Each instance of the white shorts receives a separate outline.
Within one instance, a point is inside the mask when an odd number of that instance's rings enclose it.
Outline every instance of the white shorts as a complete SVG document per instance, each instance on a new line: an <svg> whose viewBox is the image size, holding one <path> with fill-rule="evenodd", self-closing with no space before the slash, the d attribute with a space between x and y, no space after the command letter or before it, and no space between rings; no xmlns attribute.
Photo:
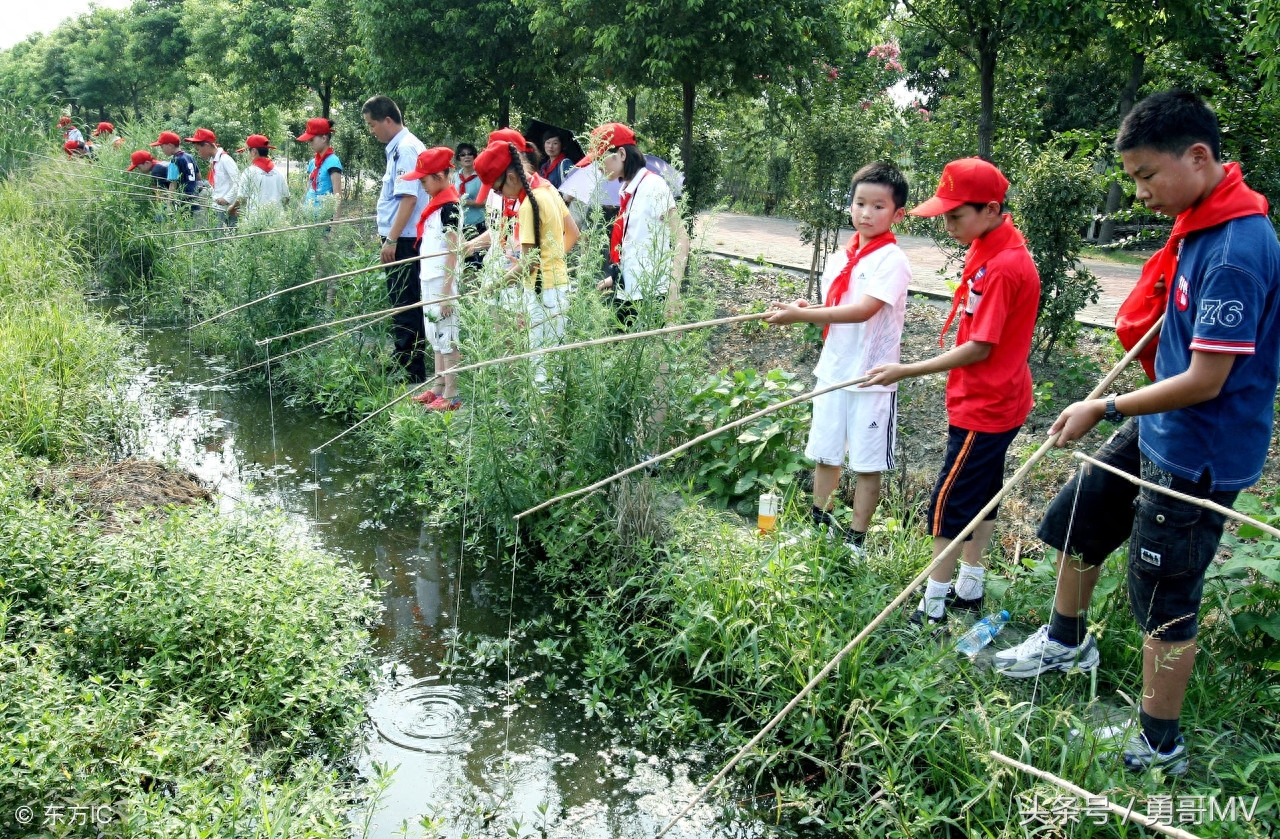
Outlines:
<svg viewBox="0 0 1280 839"><path fill-rule="evenodd" d="M822 394L812 400L812 421L805 456L819 464L839 466L847 462L850 469L858 473L876 473L893 469L896 444L896 391L860 392L846 388ZM819 380L815 387L820 388L833 384Z"/></svg>
<svg viewBox="0 0 1280 839"><path fill-rule="evenodd" d="M424 306L423 313L427 340L435 353L448 354L456 351L458 342L458 318L456 307L447 318L441 316L441 303ZM444 276L433 278L421 278L422 301L435 300L444 296Z"/></svg>

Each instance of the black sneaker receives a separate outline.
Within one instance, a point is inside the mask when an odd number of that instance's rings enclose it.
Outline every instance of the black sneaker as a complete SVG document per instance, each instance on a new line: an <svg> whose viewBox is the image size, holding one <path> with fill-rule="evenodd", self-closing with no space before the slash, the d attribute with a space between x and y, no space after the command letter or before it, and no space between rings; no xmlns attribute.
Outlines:
<svg viewBox="0 0 1280 839"><path fill-rule="evenodd" d="M947 622L946 610L949 600L945 602L943 614L937 618L928 616L925 609L924 597L925 587L921 586L917 591L920 596L920 600L916 609L908 618L908 623L913 627L920 629L936 627ZM952 592L948 590L948 599Z"/></svg>
<svg viewBox="0 0 1280 839"><path fill-rule="evenodd" d="M945 610L953 610L981 614L984 599L984 595L980 595L976 598L968 599L958 597L955 592L954 585L948 591L944 603Z"/></svg>

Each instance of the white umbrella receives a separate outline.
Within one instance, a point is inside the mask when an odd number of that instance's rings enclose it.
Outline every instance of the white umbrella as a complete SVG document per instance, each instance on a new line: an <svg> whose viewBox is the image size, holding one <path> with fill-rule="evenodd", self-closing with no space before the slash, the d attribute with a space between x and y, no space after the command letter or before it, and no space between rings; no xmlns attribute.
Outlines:
<svg viewBox="0 0 1280 839"><path fill-rule="evenodd" d="M588 165L580 168L576 168L567 175L560 186L561 193L585 204L589 204L596 200L600 205L617 207L620 203L621 181L605 179L599 165ZM684 176L666 161L654 155L646 155L646 169L664 178L671 189L674 196L679 197L683 188Z"/></svg>

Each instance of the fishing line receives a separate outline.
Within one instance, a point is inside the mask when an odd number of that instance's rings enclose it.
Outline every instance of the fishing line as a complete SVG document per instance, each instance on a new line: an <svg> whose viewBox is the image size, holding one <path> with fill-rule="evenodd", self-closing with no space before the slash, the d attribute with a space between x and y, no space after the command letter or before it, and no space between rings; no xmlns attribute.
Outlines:
<svg viewBox="0 0 1280 839"><path fill-rule="evenodd" d="M1080 464L1076 474L1076 485L1063 544L1064 548L1069 548L1081 490L1085 464ZM1026 745L1031 720L1035 712L1041 673L1037 672L1033 680L1028 710L1025 716L1021 738L1022 744ZM1052 622L1056 609L1056 595L1069 554L1067 550L1060 550L1058 554L1055 585L1050 597L1049 621ZM1008 812L1013 812L1016 802L1016 784L1011 784L1007 804ZM1096 677L1097 667L1092 675L1091 703L1096 697ZM1081 584L1080 575L1076 574L1078 583L1077 594L1078 598ZM1043 663L1044 647L1042 645L1040 663Z"/></svg>
<svg viewBox="0 0 1280 839"><path fill-rule="evenodd" d="M273 471L277 497L277 503L280 503L280 493L278 459L277 434L274 410L274 386L271 365L270 349L268 345L267 350L266 368L269 396L269 412L271 431Z"/></svg>

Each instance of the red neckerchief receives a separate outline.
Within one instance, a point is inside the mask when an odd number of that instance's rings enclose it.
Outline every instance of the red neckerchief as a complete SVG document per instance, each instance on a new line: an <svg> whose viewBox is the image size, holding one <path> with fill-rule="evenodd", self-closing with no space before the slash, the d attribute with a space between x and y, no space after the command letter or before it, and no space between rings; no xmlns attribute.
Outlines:
<svg viewBox="0 0 1280 839"><path fill-rule="evenodd" d="M945 337L958 311L967 301L972 279L992 258L1002 251L1022 247L1026 244L1026 239L1013 223L1010 214L1004 214L1000 225L977 239L971 244L966 254L961 281L953 296L953 305L945 321L939 341L939 347L945 346Z"/></svg>
<svg viewBox="0 0 1280 839"><path fill-rule="evenodd" d="M1116 317L1117 337L1126 350L1131 349L1146 334L1165 311L1170 287L1175 277L1182 245L1187 235L1242 217L1269 213L1269 204L1265 197L1251 189L1244 183L1239 163L1225 163L1225 176L1207 198L1177 216L1167 244L1144 264L1139 281L1119 308ZM1158 341L1152 340L1138 357L1149 378L1155 380L1154 364Z"/></svg>
<svg viewBox="0 0 1280 839"><path fill-rule="evenodd" d="M208 175L208 181L211 187L215 185L215 175L217 162L220 157L219 153L215 155L210 162L210 167ZM218 151L225 154L220 148Z"/></svg>
<svg viewBox="0 0 1280 839"><path fill-rule="evenodd" d="M619 212L613 223L610 240L610 263L615 264L620 263L620 250L627 225L628 208L631 200L645 176L649 174L647 169L642 169L635 180L635 187L631 189L623 189L620 201Z"/></svg>
<svg viewBox="0 0 1280 839"><path fill-rule="evenodd" d="M544 177L550 177L551 173L555 171L561 161L566 160L566 155L561 153L554 158L543 163L538 172Z"/></svg>
<svg viewBox="0 0 1280 839"><path fill-rule="evenodd" d="M417 239L416 244L420 244L426 223L430 217L447 203L459 201L459 194L456 188L451 184L440 192L433 196L418 220L416 229Z"/></svg>
<svg viewBox="0 0 1280 839"><path fill-rule="evenodd" d="M326 148L323 152L316 154L314 161L314 165L313 170L310 176L310 184L312 192L318 192L318 180L323 162L335 153L331 146Z"/></svg>
<svg viewBox="0 0 1280 839"><path fill-rule="evenodd" d="M275 167L274 164L269 157L255 156L251 164L266 173L271 173Z"/></svg>
<svg viewBox="0 0 1280 839"><path fill-rule="evenodd" d="M856 232L846 247L847 262L833 280L823 304L828 307L836 306L848 291L853 272L861 258L883 247L896 243L896 237L891 231L887 232L873 238L859 251L861 236ZM826 340L831 324L827 324L823 331L823 339Z"/></svg>
<svg viewBox="0 0 1280 839"><path fill-rule="evenodd" d="M465 193L467 184L471 181L479 177L478 174L473 172L471 175L466 175L459 172L459 183L457 187L460 195ZM478 198L479 201L483 201L483 198Z"/></svg>

